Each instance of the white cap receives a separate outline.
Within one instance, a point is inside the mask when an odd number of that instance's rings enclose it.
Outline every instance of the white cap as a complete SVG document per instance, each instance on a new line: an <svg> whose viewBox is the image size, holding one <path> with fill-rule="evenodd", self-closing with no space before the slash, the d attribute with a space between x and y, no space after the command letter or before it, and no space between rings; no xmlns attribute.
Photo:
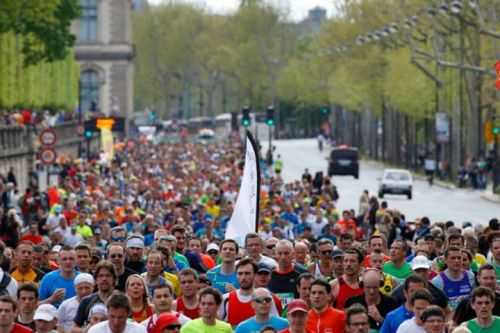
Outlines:
<svg viewBox="0 0 500 333"><path fill-rule="evenodd" d="M53 247L52 248L51 252L55 252L57 253L61 251L62 247L61 245L56 245Z"/></svg>
<svg viewBox="0 0 500 333"><path fill-rule="evenodd" d="M102 314L106 316L107 316L107 309L105 305L101 303L95 303L91 308L89 312L89 317L90 317L95 314Z"/></svg>
<svg viewBox="0 0 500 333"><path fill-rule="evenodd" d="M210 243L210 245L209 243L206 249L207 253L212 250L217 250L215 251L219 252L219 247L218 245L214 243Z"/></svg>
<svg viewBox="0 0 500 333"><path fill-rule="evenodd" d="M53 321L51 320L57 319L57 310L53 305L49 304L41 304L36 310L34 316L34 320Z"/></svg>
<svg viewBox="0 0 500 333"><path fill-rule="evenodd" d="M74 282L75 287L81 283L88 283L94 285L95 283L95 281L92 275L88 273L80 273L75 277Z"/></svg>
<svg viewBox="0 0 500 333"><path fill-rule="evenodd" d="M412 267L412 270L423 269L430 269L431 265L431 264L427 257L426 257L422 255L418 255L413 259L411 267Z"/></svg>

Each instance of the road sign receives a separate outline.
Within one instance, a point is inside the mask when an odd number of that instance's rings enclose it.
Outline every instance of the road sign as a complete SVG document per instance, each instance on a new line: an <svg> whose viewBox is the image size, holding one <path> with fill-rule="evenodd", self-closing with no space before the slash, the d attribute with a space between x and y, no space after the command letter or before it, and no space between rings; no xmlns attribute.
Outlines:
<svg viewBox="0 0 500 333"><path fill-rule="evenodd" d="M83 125L79 125L77 128L77 131L78 135L82 136L84 133L85 129Z"/></svg>
<svg viewBox="0 0 500 333"><path fill-rule="evenodd" d="M51 146L55 144L57 140L57 136L54 130L49 128L42 131L39 136L40 143L44 146Z"/></svg>
<svg viewBox="0 0 500 333"><path fill-rule="evenodd" d="M449 142L450 134L449 119L448 114L447 114L443 112L439 112L435 114L436 120L435 118L436 135L437 141L440 143L447 143Z"/></svg>
<svg viewBox="0 0 500 333"><path fill-rule="evenodd" d="M42 148L42 150L40 152L40 159L43 164L48 165L53 164L56 160L57 156L56 151L52 148L48 147L50 148Z"/></svg>

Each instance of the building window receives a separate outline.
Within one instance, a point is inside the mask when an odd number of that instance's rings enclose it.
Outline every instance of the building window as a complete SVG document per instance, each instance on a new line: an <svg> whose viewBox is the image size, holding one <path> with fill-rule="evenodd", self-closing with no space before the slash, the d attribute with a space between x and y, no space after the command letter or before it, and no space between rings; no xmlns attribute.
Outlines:
<svg viewBox="0 0 500 333"><path fill-rule="evenodd" d="M80 94L81 108L84 114L88 112L96 112L99 108L99 86L98 73L94 70L86 70L81 73L80 81L81 79L80 88Z"/></svg>
<svg viewBox="0 0 500 333"><path fill-rule="evenodd" d="M97 40L97 0L80 0L81 12L80 22L79 39L80 41L91 42Z"/></svg>

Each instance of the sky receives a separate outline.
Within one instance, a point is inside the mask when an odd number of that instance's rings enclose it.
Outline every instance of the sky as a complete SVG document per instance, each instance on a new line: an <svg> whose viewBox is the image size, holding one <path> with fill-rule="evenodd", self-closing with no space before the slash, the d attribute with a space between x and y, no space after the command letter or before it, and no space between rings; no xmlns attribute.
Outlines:
<svg viewBox="0 0 500 333"><path fill-rule="evenodd" d="M333 12L335 0L269 0L270 3L276 4L280 7L290 10L290 16L293 21L299 21L306 17L308 13L308 10L316 6L321 6L327 10L327 15L330 16ZM211 12L223 14L234 12L239 4L239 0L182 0L182 2L193 3L207 7ZM149 3L154 4L160 3L164 0L148 0Z"/></svg>

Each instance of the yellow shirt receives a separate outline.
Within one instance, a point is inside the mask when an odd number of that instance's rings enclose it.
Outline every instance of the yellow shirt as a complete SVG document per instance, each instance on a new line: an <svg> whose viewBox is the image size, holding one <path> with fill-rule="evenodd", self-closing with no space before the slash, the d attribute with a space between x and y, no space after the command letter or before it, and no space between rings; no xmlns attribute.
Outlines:
<svg viewBox="0 0 500 333"><path fill-rule="evenodd" d="M40 276L37 272L32 269L25 274L22 273L17 269L10 273L11 277L19 283L26 283L31 282L36 283L40 280L42 276Z"/></svg>
<svg viewBox="0 0 500 333"><path fill-rule="evenodd" d="M219 217L220 213L220 207L218 205L208 206L207 204L206 209L207 213L214 217L215 218Z"/></svg>
<svg viewBox="0 0 500 333"><path fill-rule="evenodd" d="M177 275L167 272L165 272L164 271L163 276L172 286L177 297L178 296L180 295L180 284Z"/></svg>
<svg viewBox="0 0 500 333"><path fill-rule="evenodd" d="M474 261L479 265L477 266L481 266L487 263L487 260L485 256L480 253L476 253L474 259Z"/></svg>
<svg viewBox="0 0 500 333"><path fill-rule="evenodd" d="M84 239L89 238L93 236L93 233L91 228L87 225L82 225L84 226L77 225L75 229L76 231L76 233L80 234Z"/></svg>

